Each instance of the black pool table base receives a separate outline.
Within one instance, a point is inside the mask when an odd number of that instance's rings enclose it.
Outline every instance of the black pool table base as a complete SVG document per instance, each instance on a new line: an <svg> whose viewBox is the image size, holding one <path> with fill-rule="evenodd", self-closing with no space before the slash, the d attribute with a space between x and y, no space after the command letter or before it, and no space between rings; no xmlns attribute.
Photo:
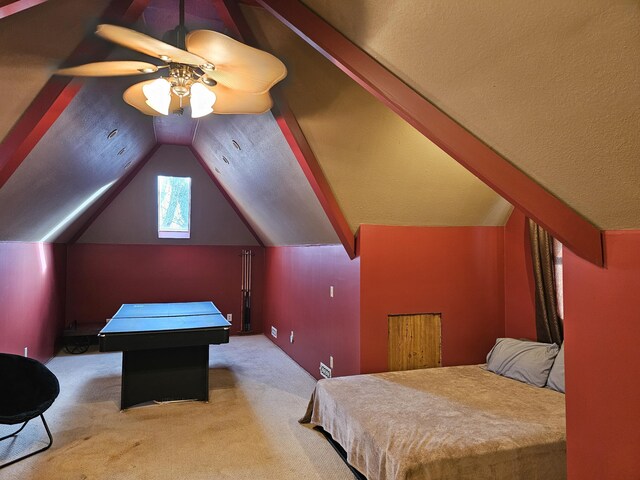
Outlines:
<svg viewBox="0 0 640 480"><path fill-rule="evenodd" d="M140 404L155 401L160 402L164 401L191 400L208 401L209 385L209 345L194 345L196 346L133 350L127 350L123 352L122 384L121 393L121 410Z"/></svg>

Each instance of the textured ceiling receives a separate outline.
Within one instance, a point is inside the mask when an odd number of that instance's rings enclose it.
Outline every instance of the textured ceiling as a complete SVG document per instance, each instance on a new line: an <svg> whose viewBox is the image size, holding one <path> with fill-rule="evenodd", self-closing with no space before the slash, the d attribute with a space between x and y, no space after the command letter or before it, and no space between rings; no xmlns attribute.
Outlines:
<svg viewBox="0 0 640 480"><path fill-rule="evenodd" d="M189 148L181 146L167 146L160 147L133 179L96 219L78 241L82 243L145 244L238 245L257 245L257 241L194 157ZM157 198L157 175L165 175L191 178L191 204L190 239L158 239Z"/></svg>
<svg viewBox="0 0 640 480"><path fill-rule="evenodd" d="M322 168L353 231L361 224L414 225L503 225L511 211L509 204L430 141L364 90L297 36L262 9L248 7L243 10L263 46L275 52L287 64L290 74L282 89Z"/></svg>
<svg viewBox="0 0 640 480"><path fill-rule="evenodd" d="M173 116L153 119L124 104L120 96L127 86L144 78L125 77L108 79L83 80L81 91L0 191L0 240L67 241L89 220L108 194L107 188L126 175L125 164L133 168L155 143L188 144L192 142L198 123L188 117ZM213 116L202 122L195 144L213 173L217 167L225 172L220 181L266 245L285 245L338 243L338 239L272 115L260 116ZM159 38L178 23L177 2L167 0L152 0L134 28ZM191 28L224 29L210 1L196 0L187 2L186 23ZM109 59L146 60L143 56L122 48L114 47ZM96 241L96 234L104 217L113 209L109 207L89 228L82 241ZM64 9L48 12L50 19L63 19L58 23L68 27ZM57 59L42 67L44 82L61 59ZM229 151L232 137L245 146L243 152ZM35 51L51 39L41 34L34 42ZM113 128L120 129L115 140L106 140L106 134ZM39 19L38 6L26 12L29 18ZM235 163L219 165L222 151ZM213 239L207 237L203 243L220 242L222 237ZM27 70L37 68L30 64L21 66ZM102 9L96 9L94 24ZM206 215L207 209L200 205L201 213ZM29 102L38 91L34 87ZM125 146L125 154L116 155ZM23 27L27 28L30 22L25 20ZM124 198L121 193L114 202ZM70 41L70 51L76 46Z"/></svg>
<svg viewBox="0 0 640 480"><path fill-rule="evenodd" d="M59 118L0 190L0 240L38 241L67 241L74 231L67 227L83 214L89 215L102 188L111 185L123 176L127 165L131 168L155 145L152 122L121 102L113 102L123 87L123 79L113 80L98 79L87 82ZM113 129L118 129L117 135L111 139L106 138ZM93 201L81 207L89 198Z"/></svg>
<svg viewBox="0 0 640 480"><path fill-rule="evenodd" d="M291 245L340 243L335 233L271 113L260 115L213 115L200 119L193 145L261 239L267 245Z"/></svg>
<svg viewBox="0 0 640 480"><path fill-rule="evenodd" d="M588 219L605 229L640 228L640 75L640 4L635 0L608 2L593 0L562 2L468 2L445 0L412 1L304 0L314 10L431 101ZM163 119L155 122L122 103L121 94L134 78L89 81L0 191L0 240L67 240L101 203L83 206L87 198L126 175L125 164L138 162L156 142L189 144L193 140L194 147L266 244L279 245L338 242L335 234L271 114L259 116L211 116L199 122L178 118ZM353 231L362 223L418 225L501 225L511 209L508 204L285 28L255 7L243 7L260 42L287 63L290 73L282 88ZM0 115L0 140L4 137L56 68L94 26L109 0L53 0L0 20L0 83L6 92ZM172 0L152 0L135 27L158 37L177 23L177 3ZM213 1L188 0L187 27L224 30ZM113 49L112 58L138 58L124 49ZM121 131L113 141L105 140L112 127ZM240 152L231 145L234 139L243 147Z"/></svg>
<svg viewBox="0 0 640 480"><path fill-rule="evenodd" d="M424 96L433 102L533 178L585 217L603 229L640 228L640 77L640 2L633 0L604 1L598 0L515 2L500 1L472 2L457 0L430 0L418 3L413 0L397 0L386 2L359 0L303 0L308 6Z"/></svg>
<svg viewBox="0 0 640 480"><path fill-rule="evenodd" d="M4 138L50 77L52 73L69 55L87 33L93 28L95 20L108 5L109 0L55 0L42 4L0 20L0 88L4 91L0 117L0 141Z"/></svg>
<svg viewBox="0 0 640 480"><path fill-rule="evenodd" d="M179 23L179 2L176 0L150 0L149 4L142 14L143 32L156 38L162 38L166 32L175 28ZM185 0L185 24L189 30L204 29L209 29L217 31L224 31L225 27L213 6L214 2L210 0Z"/></svg>

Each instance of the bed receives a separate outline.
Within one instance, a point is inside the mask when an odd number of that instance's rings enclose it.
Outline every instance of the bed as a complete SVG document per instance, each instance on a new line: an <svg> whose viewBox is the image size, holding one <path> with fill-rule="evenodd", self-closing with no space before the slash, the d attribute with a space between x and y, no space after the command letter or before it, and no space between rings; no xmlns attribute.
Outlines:
<svg viewBox="0 0 640 480"><path fill-rule="evenodd" d="M545 387L541 388L495 374L480 365L471 365L342 377L318 381L302 422L323 428L345 451L348 463L371 480L390 480L419 479L431 480L534 479L554 480L566 478L565 395Z"/></svg>

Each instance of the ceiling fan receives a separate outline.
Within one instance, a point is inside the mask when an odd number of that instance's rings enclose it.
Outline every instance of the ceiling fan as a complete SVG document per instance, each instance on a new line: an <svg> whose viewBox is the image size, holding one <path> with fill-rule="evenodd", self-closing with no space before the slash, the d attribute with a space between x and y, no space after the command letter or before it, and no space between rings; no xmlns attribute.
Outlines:
<svg viewBox="0 0 640 480"><path fill-rule="evenodd" d="M57 74L62 75L95 77L137 75L154 73L162 69L168 69L168 75L134 84L123 93L124 101L146 115L167 115L171 113L183 114L184 107L190 105L192 118L199 118L210 113L223 114L260 114L269 110L273 104L268 90L287 75L286 65L269 53L250 47L223 34L208 30L198 30L187 33L184 24L184 0L180 1L180 25L174 30L177 47L130 29L112 25L98 25L96 34L105 39L161 60L166 64L161 66L139 61L109 61L92 63L58 70Z"/></svg>

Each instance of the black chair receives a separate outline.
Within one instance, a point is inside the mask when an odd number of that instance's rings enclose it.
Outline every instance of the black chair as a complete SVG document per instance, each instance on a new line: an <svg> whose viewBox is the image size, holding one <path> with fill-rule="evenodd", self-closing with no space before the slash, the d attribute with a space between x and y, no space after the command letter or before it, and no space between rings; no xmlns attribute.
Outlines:
<svg viewBox="0 0 640 480"><path fill-rule="evenodd" d="M53 443L52 436L43 414L51 405L59 394L59 383L55 375L41 363L33 359L11 354L0 354L0 424L9 425L23 424L17 431L0 439L2 441L15 436L24 429L28 422L35 417L40 416L49 439L48 445L43 448L1 465L0 469L48 449Z"/></svg>

